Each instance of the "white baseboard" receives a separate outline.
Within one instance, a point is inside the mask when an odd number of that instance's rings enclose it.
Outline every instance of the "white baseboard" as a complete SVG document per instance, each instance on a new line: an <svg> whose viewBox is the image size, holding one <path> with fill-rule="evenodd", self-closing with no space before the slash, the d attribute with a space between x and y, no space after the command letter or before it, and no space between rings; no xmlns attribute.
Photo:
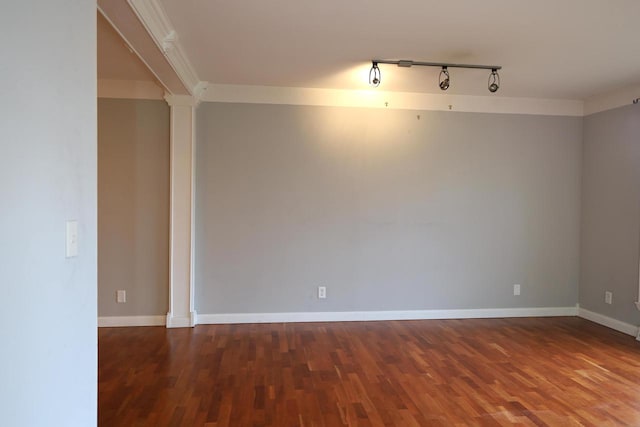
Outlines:
<svg viewBox="0 0 640 427"><path fill-rule="evenodd" d="M480 309L425 310L393 311L326 312L262 313L199 314L197 318L198 324L229 324L252 323L277 323L355 321L409 320L449 319L488 318L529 317L567 316L576 316L578 312L577 307L537 307L533 308L514 308Z"/></svg>
<svg viewBox="0 0 640 427"><path fill-rule="evenodd" d="M639 332L637 326L620 321L598 313L593 312L583 308L578 308L578 316L591 321L618 331L632 336L637 337Z"/></svg>
<svg viewBox="0 0 640 427"><path fill-rule="evenodd" d="M152 316L112 316L98 317L98 327L122 327L145 326L165 326L166 317L162 315Z"/></svg>
<svg viewBox="0 0 640 427"><path fill-rule="evenodd" d="M167 313L166 318L166 324L167 328L175 328L192 327L196 325L198 316L195 311L189 313L191 314L177 316L172 314L171 312Z"/></svg>
<svg viewBox="0 0 640 427"><path fill-rule="evenodd" d="M334 312L255 313L198 314L194 312L187 316L161 316L107 316L98 318L98 327L168 326L168 328L191 327L197 324L283 323L306 322L367 321L449 319L530 317L569 316L578 316L635 337L640 333L639 327L582 308L572 307L538 307L534 308L469 309L434 310L384 311Z"/></svg>

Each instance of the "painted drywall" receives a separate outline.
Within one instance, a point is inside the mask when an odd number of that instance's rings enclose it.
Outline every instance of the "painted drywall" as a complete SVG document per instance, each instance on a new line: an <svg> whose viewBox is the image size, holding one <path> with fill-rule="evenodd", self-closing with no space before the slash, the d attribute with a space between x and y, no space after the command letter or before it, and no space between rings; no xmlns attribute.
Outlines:
<svg viewBox="0 0 640 427"><path fill-rule="evenodd" d="M95 3L77 0L36 0L27 2L4 2L0 9L0 25L5 43L0 69L3 101L0 106L0 288L3 304L0 314L0 423L4 426L55 426L84 427L96 424L97 415L96 204L96 30ZM73 219L79 223L79 256L65 259L65 221Z"/></svg>
<svg viewBox="0 0 640 427"><path fill-rule="evenodd" d="M116 80L98 79L98 98L130 99L164 100L164 90L154 82L146 81Z"/></svg>
<svg viewBox="0 0 640 427"><path fill-rule="evenodd" d="M163 101L122 99L98 99L98 290L99 316L129 316L166 315L168 308L169 272L169 106ZM116 303L116 290L126 290L126 303Z"/></svg>
<svg viewBox="0 0 640 427"><path fill-rule="evenodd" d="M640 220L640 105L629 105L623 107L590 115L584 118L583 186L581 240L581 261L579 298L580 306L597 313L634 325L640 324L640 315L633 302L638 300L638 271ZM613 291L612 305L604 304L605 291Z"/></svg>
<svg viewBox="0 0 640 427"><path fill-rule="evenodd" d="M527 307L560 307L576 305L578 287L582 118L571 117L411 111L279 105L202 103L197 113L195 247L195 298L198 314ZM319 300L316 295L318 285L327 286L327 299ZM513 296L513 284L522 284L522 296Z"/></svg>

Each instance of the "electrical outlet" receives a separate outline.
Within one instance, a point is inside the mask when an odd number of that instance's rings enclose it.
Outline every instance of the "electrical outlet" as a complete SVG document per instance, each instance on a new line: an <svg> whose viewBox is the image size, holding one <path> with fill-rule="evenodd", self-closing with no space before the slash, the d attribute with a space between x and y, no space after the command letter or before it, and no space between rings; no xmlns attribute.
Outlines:
<svg viewBox="0 0 640 427"><path fill-rule="evenodd" d="M319 286L318 289L318 298L321 299L325 299L327 295L326 294L326 287L324 286Z"/></svg>
<svg viewBox="0 0 640 427"><path fill-rule="evenodd" d="M605 291L605 303L608 304L612 304L612 299L613 295L611 291Z"/></svg>
<svg viewBox="0 0 640 427"><path fill-rule="evenodd" d="M515 296L519 296L521 293L521 285L519 284L514 284L513 287L513 295Z"/></svg>
<svg viewBox="0 0 640 427"><path fill-rule="evenodd" d="M119 303L126 303L126 291L124 290L117 290L116 295L116 302Z"/></svg>

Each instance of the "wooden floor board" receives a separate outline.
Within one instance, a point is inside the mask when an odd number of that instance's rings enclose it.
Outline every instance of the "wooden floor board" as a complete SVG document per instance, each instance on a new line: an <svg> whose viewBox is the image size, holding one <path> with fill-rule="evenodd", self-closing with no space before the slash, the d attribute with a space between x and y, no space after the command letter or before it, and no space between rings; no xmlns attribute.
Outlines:
<svg viewBox="0 0 640 427"><path fill-rule="evenodd" d="M212 427L261 426L512 426L640 426L640 343L629 337L580 318L532 318L232 325L201 325L191 329L169 329L154 327L99 329L99 426L208 426Z"/></svg>

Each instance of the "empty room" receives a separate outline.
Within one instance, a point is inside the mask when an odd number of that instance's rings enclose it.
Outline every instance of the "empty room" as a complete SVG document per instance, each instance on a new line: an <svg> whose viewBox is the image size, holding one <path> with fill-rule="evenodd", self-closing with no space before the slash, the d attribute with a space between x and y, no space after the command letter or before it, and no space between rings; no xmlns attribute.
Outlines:
<svg viewBox="0 0 640 427"><path fill-rule="evenodd" d="M640 426L640 57L637 53L639 2L580 0L517 2L503 0L300 2L279 1L103 0L92 2L54 0L4 5L0 14L7 50L0 73L6 83L2 120L3 137L0 283L6 299L0 358L0 424L10 426L612 426Z"/></svg>

